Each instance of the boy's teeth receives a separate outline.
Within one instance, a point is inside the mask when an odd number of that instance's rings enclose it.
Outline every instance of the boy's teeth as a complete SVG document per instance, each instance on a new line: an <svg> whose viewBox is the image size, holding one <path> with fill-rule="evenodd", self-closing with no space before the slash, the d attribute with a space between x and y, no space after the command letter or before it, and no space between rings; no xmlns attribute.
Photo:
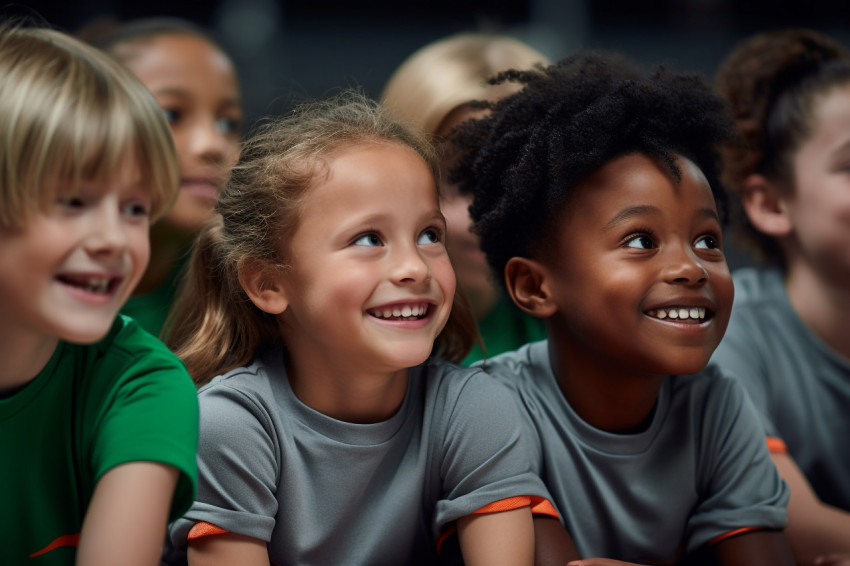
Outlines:
<svg viewBox="0 0 850 566"><path fill-rule="evenodd" d="M648 312L650 316L660 319L670 318L671 319L684 319L701 320L705 318L705 308L701 307L692 307L688 308L682 307L674 307L676 308L659 309L655 309Z"/></svg>

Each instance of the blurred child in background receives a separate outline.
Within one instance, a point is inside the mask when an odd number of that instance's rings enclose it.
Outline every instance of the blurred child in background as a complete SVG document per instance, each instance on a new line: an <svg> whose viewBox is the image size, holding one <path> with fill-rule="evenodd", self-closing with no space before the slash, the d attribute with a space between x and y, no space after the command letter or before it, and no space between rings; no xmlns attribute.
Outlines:
<svg viewBox="0 0 850 566"><path fill-rule="evenodd" d="M139 285L122 312L138 320L142 327L158 336L172 303L189 244L212 213L214 204L239 153L243 114L239 82L232 60L202 30L190 22L169 18L153 18L129 22L90 38L90 42L109 53L134 74L152 93L164 111L170 125L180 165L180 193L174 206L166 216L151 228L151 261Z"/></svg>
<svg viewBox="0 0 850 566"><path fill-rule="evenodd" d="M735 273L736 297L729 328L712 361L744 383L763 421L774 461L791 490L787 531L799 564L810 564L818 554L850 551L850 452L846 449L850 431L850 237L850 53L833 39L811 30L792 29L759 34L741 43L722 64L716 77L719 92L727 98L741 134L743 143L728 146L725 156L726 182L737 194L744 213L737 216L737 229L764 262L762 268L745 268Z"/></svg>

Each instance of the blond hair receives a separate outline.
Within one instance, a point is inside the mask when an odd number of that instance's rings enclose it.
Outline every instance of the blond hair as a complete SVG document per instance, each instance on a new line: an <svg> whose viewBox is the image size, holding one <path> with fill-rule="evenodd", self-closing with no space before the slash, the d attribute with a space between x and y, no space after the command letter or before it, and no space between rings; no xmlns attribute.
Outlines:
<svg viewBox="0 0 850 566"><path fill-rule="evenodd" d="M391 115L412 127L431 134L435 133L446 116L455 109L471 101L492 99L494 90L486 81L498 73L510 69L526 70L538 64L548 64L547 57L519 40L503 35L471 32L458 34L430 43L409 56L393 74L385 86L381 99Z"/></svg>
<svg viewBox="0 0 850 566"><path fill-rule="evenodd" d="M425 137L389 119L379 106L358 92L346 91L332 98L302 104L285 116L265 121L247 137L239 160L216 205L216 214L201 232L194 245L186 279L167 323L166 344L181 357L196 384L203 384L216 375L249 363L260 349L285 347L275 317L262 311L251 302L240 283L240 273L250 264L276 274L291 269L286 254L286 244L299 226L300 205L305 194L328 174L328 160L344 149L363 145L392 144L409 148L418 153L436 175L437 168L435 152ZM435 343L436 352L456 362L465 356L477 334L474 320L463 299L454 301L449 321Z"/></svg>
<svg viewBox="0 0 850 566"><path fill-rule="evenodd" d="M135 159L143 175L143 183L150 187L152 200L152 221L161 216L177 196L179 179L178 165L170 131L162 111L150 93L131 74L105 54L61 32L42 28L29 28L7 24L0 27L0 179L0 226L10 228L23 226L34 213L46 210L54 200L59 186L73 191L83 182L108 182L131 156Z"/></svg>

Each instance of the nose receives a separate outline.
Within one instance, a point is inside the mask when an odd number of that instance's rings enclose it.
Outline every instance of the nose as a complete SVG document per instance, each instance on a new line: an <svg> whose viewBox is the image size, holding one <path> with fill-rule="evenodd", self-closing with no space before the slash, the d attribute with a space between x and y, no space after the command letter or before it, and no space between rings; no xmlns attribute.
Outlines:
<svg viewBox="0 0 850 566"><path fill-rule="evenodd" d="M391 277L395 284L400 285L414 285L426 283L431 280L431 271L429 265L416 246L406 246L399 249L393 254L392 275Z"/></svg>
<svg viewBox="0 0 850 566"><path fill-rule="evenodd" d="M702 261L688 245L676 246L676 247L668 252L666 259L665 270L664 276L666 281L670 283L702 286L708 281L708 272L705 268Z"/></svg>
<svg viewBox="0 0 850 566"><path fill-rule="evenodd" d="M98 257L107 257L119 255L127 249L129 240L123 221L121 212L117 205L104 203L92 218L91 227L85 243L85 248L90 255Z"/></svg>
<svg viewBox="0 0 850 566"><path fill-rule="evenodd" d="M215 164L223 163L230 147L231 143L226 134L220 130L217 120L213 117L206 117L197 119L192 128L190 140L190 151L200 159L205 162Z"/></svg>

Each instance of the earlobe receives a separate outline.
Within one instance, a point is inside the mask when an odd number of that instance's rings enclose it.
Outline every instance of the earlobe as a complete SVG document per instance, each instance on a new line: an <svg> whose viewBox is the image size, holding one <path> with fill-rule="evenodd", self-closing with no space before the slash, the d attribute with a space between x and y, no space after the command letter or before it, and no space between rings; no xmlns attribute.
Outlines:
<svg viewBox="0 0 850 566"><path fill-rule="evenodd" d="M546 269L538 262L529 258L515 257L509 260L505 268L505 281L509 295L518 308L531 315L540 318L546 318L551 316L556 312L557 308L550 298L548 291L548 281Z"/></svg>
<svg viewBox="0 0 850 566"><path fill-rule="evenodd" d="M748 217L755 228L764 234L775 237L787 236L791 231L791 222L787 212L787 208L780 188L760 174L752 174L745 181L745 190L742 196L742 202Z"/></svg>
<svg viewBox="0 0 850 566"><path fill-rule="evenodd" d="M272 273L268 267L255 260L247 259L239 264L239 279L242 287L252 302L261 310L270 314L275 315L283 313L288 306L287 296L277 273Z"/></svg>

